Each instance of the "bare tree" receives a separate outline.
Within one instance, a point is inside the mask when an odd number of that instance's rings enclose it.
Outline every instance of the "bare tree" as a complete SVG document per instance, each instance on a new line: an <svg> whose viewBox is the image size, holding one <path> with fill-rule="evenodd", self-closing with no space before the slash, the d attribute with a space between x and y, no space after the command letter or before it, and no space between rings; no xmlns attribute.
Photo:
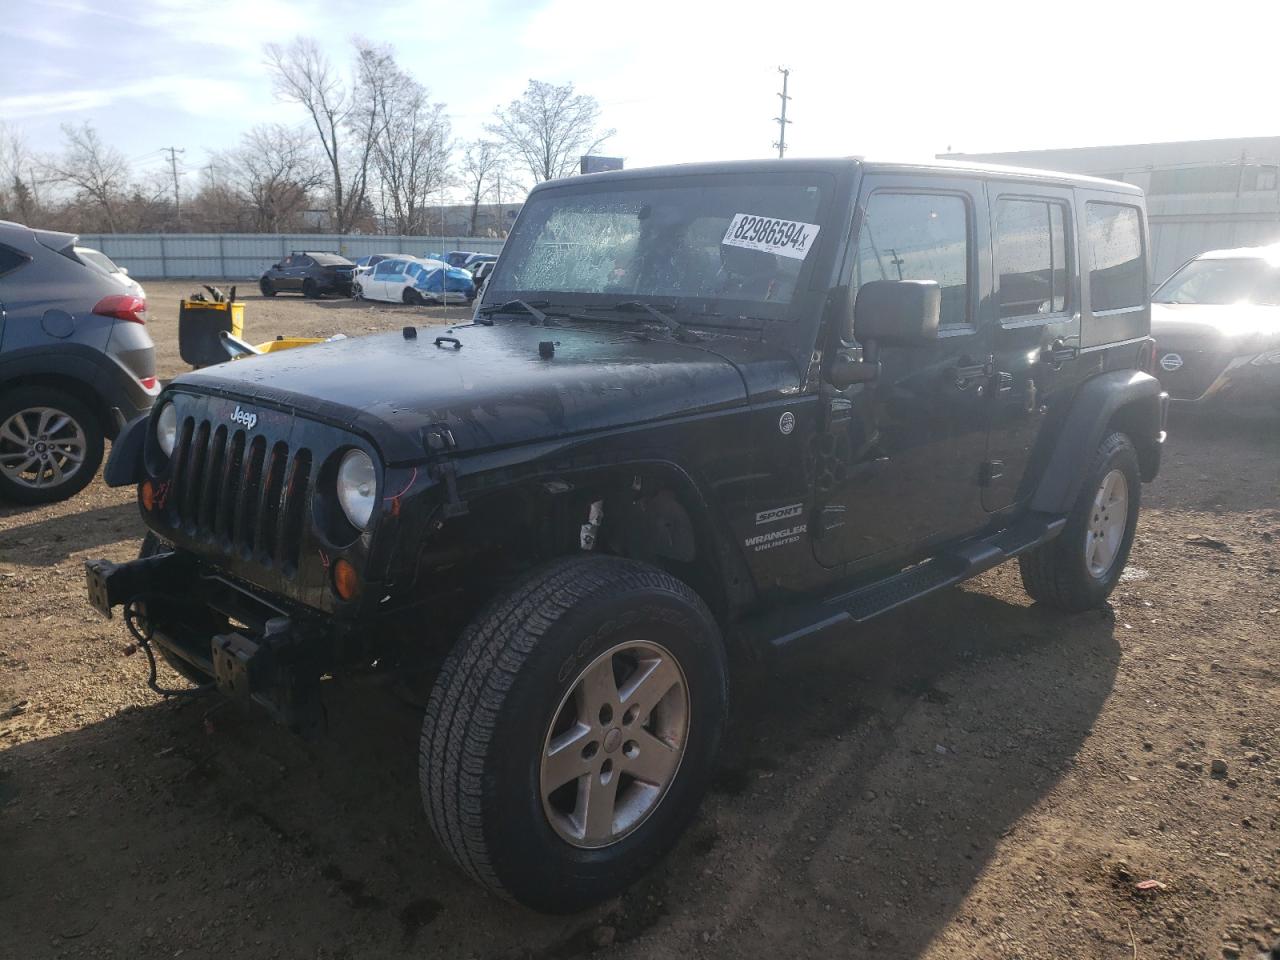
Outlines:
<svg viewBox="0 0 1280 960"><path fill-rule="evenodd" d="M443 104L431 102L429 92L397 63L390 47L376 47L357 40L357 112L361 127L371 136L373 147L371 181L376 177L376 188L370 183L385 227L403 235L424 232L431 199L447 187L450 152L450 123Z"/></svg>
<svg viewBox="0 0 1280 960"><path fill-rule="evenodd" d="M117 233L119 220L118 211L127 192L129 177L128 163L120 152L102 142L93 127L87 122L78 127L66 124L62 128L66 142L63 153L52 161L49 168L52 179L72 187L81 198L97 206L103 215L108 232Z"/></svg>
<svg viewBox="0 0 1280 960"><path fill-rule="evenodd" d="M486 140L477 140L467 146L463 157L462 176L471 205L470 228L470 235L476 237L479 206L492 189L492 182L502 165L502 157L499 147L495 142Z"/></svg>
<svg viewBox="0 0 1280 960"><path fill-rule="evenodd" d="M300 104L310 116L329 168L329 188L337 233L346 233L364 210L367 180L373 148L375 114L367 111L356 112L355 91L341 77L313 39L298 37L285 48L272 43L266 46L267 63L273 74L277 96L286 101Z"/></svg>
<svg viewBox="0 0 1280 960"><path fill-rule="evenodd" d="M10 128L0 120L0 219L15 219L28 224L36 219L40 208L39 185L35 172L36 162L21 132Z"/></svg>
<svg viewBox="0 0 1280 960"><path fill-rule="evenodd" d="M535 183L571 175L581 155L592 153L616 132L611 129L599 132L600 107L595 98L584 94L575 94L573 84L557 85L531 79L523 96L506 106L494 110L495 121L486 128L529 171Z"/></svg>
<svg viewBox="0 0 1280 960"><path fill-rule="evenodd" d="M313 149L309 135L305 130L278 124L258 125L243 135L239 148L216 156L214 161L228 186L252 212L254 229L270 233L296 228L296 219L307 206L310 192L325 182L324 164Z"/></svg>

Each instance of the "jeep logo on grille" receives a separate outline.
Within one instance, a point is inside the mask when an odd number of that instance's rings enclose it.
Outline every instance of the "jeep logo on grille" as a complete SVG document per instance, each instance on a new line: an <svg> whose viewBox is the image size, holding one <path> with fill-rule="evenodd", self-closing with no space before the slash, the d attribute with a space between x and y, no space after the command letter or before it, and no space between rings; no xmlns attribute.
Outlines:
<svg viewBox="0 0 1280 960"><path fill-rule="evenodd" d="M231 422L236 423L243 424L247 430L253 430L259 417L254 413L242 410L238 404L230 417Z"/></svg>
<svg viewBox="0 0 1280 960"><path fill-rule="evenodd" d="M1184 362L1182 357L1176 353L1170 352L1160 358L1160 365L1166 372L1172 372L1180 369Z"/></svg>

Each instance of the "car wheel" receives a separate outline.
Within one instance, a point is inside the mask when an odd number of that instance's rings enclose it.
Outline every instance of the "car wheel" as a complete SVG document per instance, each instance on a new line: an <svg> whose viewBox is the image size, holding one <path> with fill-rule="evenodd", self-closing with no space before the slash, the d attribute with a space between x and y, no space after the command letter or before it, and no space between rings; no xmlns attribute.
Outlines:
<svg viewBox="0 0 1280 960"><path fill-rule="evenodd" d="M259 286L261 294L265 297L273 297L276 295L277 291L271 281L264 278L260 280Z"/></svg>
<svg viewBox="0 0 1280 960"><path fill-rule="evenodd" d="M43 504L64 500L81 491L94 478L103 458L104 438L102 424L94 412L76 397L52 387L27 387L13 390L0 397L0 499L25 504Z"/></svg>
<svg viewBox="0 0 1280 960"><path fill-rule="evenodd" d="M1118 582L1131 550L1140 508L1141 480L1136 450L1127 435L1115 431L1105 438L1095 453L1079 495L1061 534L1050 542L1019 557L1019 568L1025 589L1032 598L1054 608L1075 612L1101 607Z"/></svg>
<svg viewBox="0 0 1280 960"><path fill-rule="evenodd" d="M420 293L415 289L407 286L402 293L402 300L405 305L423 305L424 299Z"/></svg>
<svg viewBox="0 0 1280 960"><path fill-rule="evenodd" d="M153 643L152 648L174 671L194 685L201 686L210 682L211 676L200 670L182 658L174 654L158 643ZM148 531L140 547L139 558L144 558L172 551L172 546L163 541L152 531ZM142 606L141 612L145 618L145 606Z"/></svg>
<svg viewBox="0 0 1280 960"><path fill-rule="evenodd" d="M490 604L463 633L436 680L426 710L420 748L420 781L427 816L440 842L464 871L492 891L538 910L560 913L579 910L615 895L640 876L674 844L696 810L712 774L727 710L726 660L719 630L707 607L688 586L655 567L621 558L590 556L560 560L540 568Z"/></svg>
<svg viewBox="0 0 1280 960"><path fill-rule="evenodd" d="M316 284L314 280L307 278L302 285L302 293L305 298L311 299L315 299L319 297L319 292Z"/></svg>
<svg viewBox="0 0 1280 960"><path fill-rule="evenodd" d="M355 300L363 300L363 291L362 287L358 282L352 286L352 295Z"/></svg>

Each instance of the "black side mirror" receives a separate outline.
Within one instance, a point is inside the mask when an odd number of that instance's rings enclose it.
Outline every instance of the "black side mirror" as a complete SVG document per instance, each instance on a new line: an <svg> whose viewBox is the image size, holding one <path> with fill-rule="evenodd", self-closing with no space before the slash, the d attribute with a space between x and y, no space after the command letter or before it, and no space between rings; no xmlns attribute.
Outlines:
<svg viewBox="0 0 1280 960"><path fill-rule="evenodd" d="M936 338L939 323L941 289L936 281L880 281L867 282L859 289L853 311L853 325L855 338L865 345L870 342L903 346L913 346L930 342Z"/></svg>
<svg viewBox="0 0 1280 960"><path fill-rule="evenodd" d="M836 355L829 370L828 379L840 390L856 383L870 382L880 374L879 349L882 344L905 346L922 345L936 338L940 314L940 286L934 281L870 281L859 288L852 310L848 309L847 291L837 305L847 319L843 337L847 341L856 339L862 346L862 357L856 360L844 351Z"/></svg>

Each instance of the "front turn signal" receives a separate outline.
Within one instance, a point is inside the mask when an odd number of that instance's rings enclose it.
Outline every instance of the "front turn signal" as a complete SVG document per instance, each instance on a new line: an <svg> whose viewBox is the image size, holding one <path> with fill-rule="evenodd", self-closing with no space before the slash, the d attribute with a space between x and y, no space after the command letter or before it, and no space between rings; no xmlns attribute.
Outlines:
<svg viewBox="0 0 1280 960"><path fill-rule="evenodd" d="M335 591L343 601L351 601L358 596L360 589L359 577L353 565L345 559L338 559L333 565L333 582Z"/></svg>

